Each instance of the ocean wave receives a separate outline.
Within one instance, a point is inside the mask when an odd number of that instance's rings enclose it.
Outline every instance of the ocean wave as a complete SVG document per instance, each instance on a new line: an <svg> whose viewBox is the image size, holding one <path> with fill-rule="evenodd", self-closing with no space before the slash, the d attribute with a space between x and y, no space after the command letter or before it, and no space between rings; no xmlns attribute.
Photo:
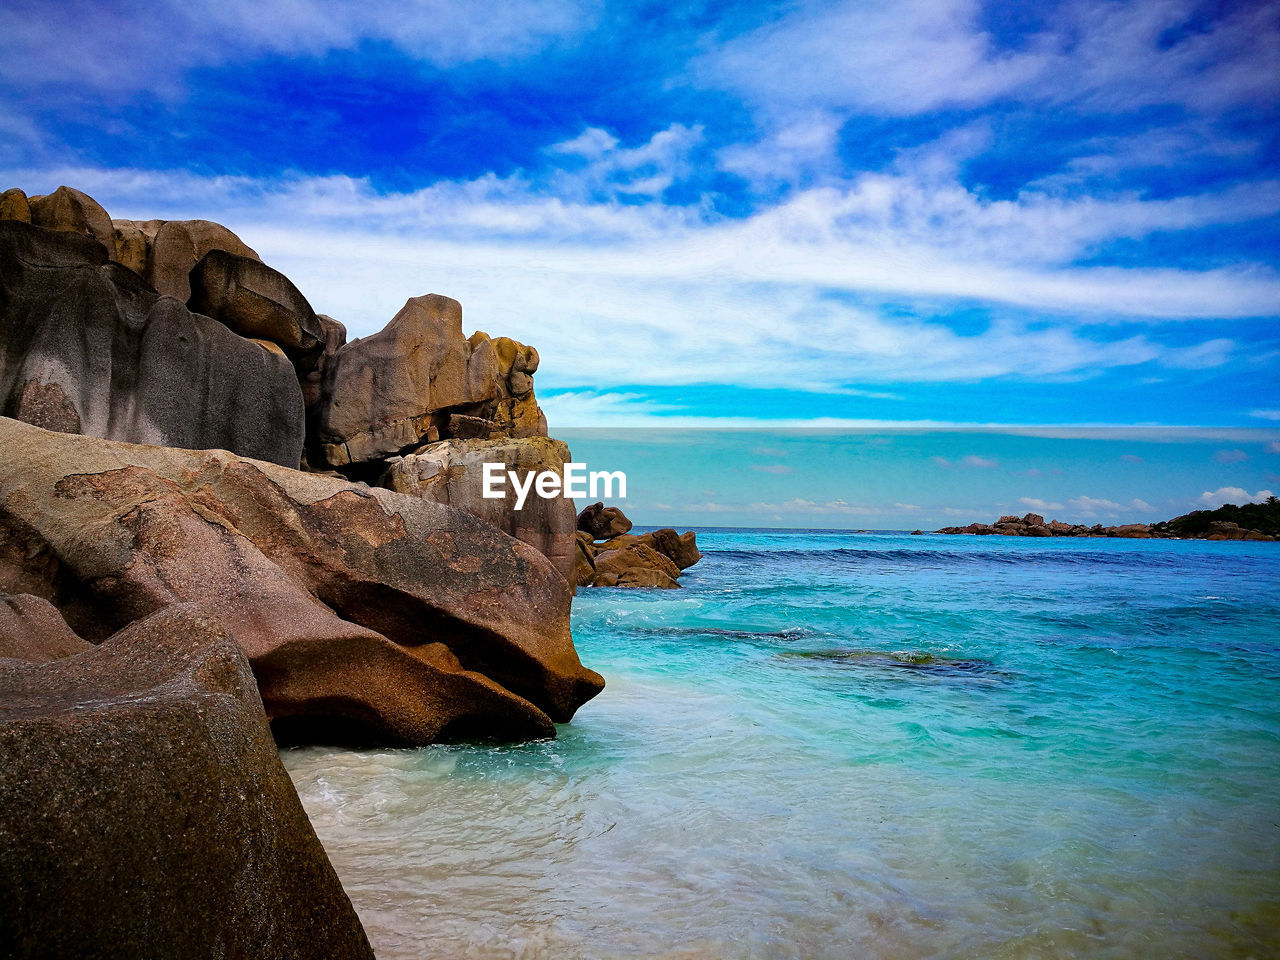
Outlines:
<svg viewBox="0 0 1280 960"><path fill-rule="evenodd" d="M988 565L1011 566L1071 566L1177 567L1188 563L1188 558L1178 555L1126 550L1112 551L1016 550L951 551L947 550L877 549L847 547L832 549L811 549L760 550L744 548L704 550L704 554L720 560L756 562L787 560L860 565L872 563L884 563L902 566L960 566L967 567ZM1195 562L1202 565L1209 558L1195 557Z"/></svg>

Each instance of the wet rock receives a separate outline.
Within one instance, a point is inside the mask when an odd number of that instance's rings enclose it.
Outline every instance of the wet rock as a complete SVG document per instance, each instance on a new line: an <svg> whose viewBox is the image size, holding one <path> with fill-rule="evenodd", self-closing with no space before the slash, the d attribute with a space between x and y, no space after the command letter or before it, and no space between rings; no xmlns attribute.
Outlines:
<svg viewBox="0 0 1280 960"><path fill-rule="evenodd" d="M83 960L145 956L216 960L225 957L373 958L362 928L280 763L245 656L216 623L189 606L170 608L132 625L95 648L45 664L0 659L0 921L4 956L34 960Z"/></svg>

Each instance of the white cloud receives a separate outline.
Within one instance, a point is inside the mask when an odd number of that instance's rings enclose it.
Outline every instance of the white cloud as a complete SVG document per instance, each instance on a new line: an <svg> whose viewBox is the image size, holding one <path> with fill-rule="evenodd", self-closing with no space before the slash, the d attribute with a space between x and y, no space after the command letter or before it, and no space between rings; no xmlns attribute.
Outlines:
<svg viewBox="0 0 1280 960"><path fill-rule="evenodd" d="M1090 324L1119 315L1158 321L1187 316L1219 318L1269 313L1280 300L1280 277L1260 267L1207 271L1069 267L1045 261L1086 247L1092 238L1182 221L1166 202L1138 216L1142 201L1088 202L1082 210L1042 197L993 204L955 185L932 191L910 174L866 176L845 188L814 188L742 221L723 220L694 207L619 202L609 196L662 189L686 163L699 131L675 126L632 148L591 130L560 149L577 167L560 171L553 193L520 174L436 185L401 194L379 194L365 181L344 177L300 177L275 181L85 168L0 173L34 193L66 181L87 190L116 217L209 218L225 223L298 284L317 309L343 320L355 336L375 332L412 296L438 291L463 301L467 325L532 342L543 354L540 384L560 388L634 382L637 368L651 385L719 382L884 396L864 385L1009 377L1023 379L1078 378L1112 368L1148 364L1185 365L1190 351L1204 364L1228 356L1222 337L1193 348L1165 345L1148 332L1112 339ZM998 318L979 333L958 333L944 322L950 297L993 303ZM913 314L878 309L880 297L906 298L919 304ZM1200 204L1243 215L1232 193ZM1009 318L1017 308L1034 311L1026 321Z"/></svg>
<svg viewBox="0 0 1280 960"><path fill-rule="evenodd" d="M1244 489L1239 487L1221 487L1214 491L1205 491L1198 499L1197 504L1203 507L1216 508L1228 503L1239 505L1247 503L1264 501L1272 495L1272 491L1266 489L1260 490L1251 495Z"/></svg>
<svg viewBox="0 0 1280 960"><path fill-rule="evenodd" d="M1273 440L1268 442L1267 441L1265 448L1268 453L1276 454L1280 454L1280 441Z"/></svg>
<svg viewBox="0 0 1280 960"><path fill-rule="evenodd" d="M1123 454L1118 458L1123 462L1135 464L1143 463L1145 458L1131 454Z"/></svg>
<svg viewBox="0 0 1280 960"><path fill-rule="evenodd" d="M982 469L993 469L999 466L998 462L993 459L985 458L975 455L966 455L957 464L962 467Z"/></svg>
<svg viewBox="0 0 1280 960"><path fill-rule="evenodd" d="M740 92L766 114L798 109L834 109L901 117L951 107L977 107L1005 97L1037 105L1072 102L1101 111L1126 111L1157 104L1179 104L1201 110L1276 99L1278 82L1275 75L1277 15L1273 4L1241 5L1202 30L1187 31L1173 44L1164 41L1191 13L1188 3L1080 0L1062 5L1042 32L1027 35L1021 50L1002 50L979 24L979 0L814 0L798 4L780 19L727 43L700 61L699 74L708 82Z"/></svg>
<svg viewBox="0 0 1280 960"><path fill-rule="evenodd" d="M1236 449L1227 449L1216 451L1213 457L1214 461L1220 464L1232 464L1242 462L1249 459L1248 454L1242 450Z"/></svg>
<svg viewBox="0 0 1280 960"><path fill-rule="evenodd" d="M1095 498L1084 495L1067 501L1067 506L1077 515L1089 519L1107 518L1112 519L1123 517L1129 518L1126 522L1139 522L1132 519L1135 514L1150 514L1153 509L1151 505L1141 499L1135 498L1123 503L1104 498Z"/></svg>
<svg viewBox="0 0 1280 960"><path fill-rule="evenodd" d="M1271 420L1280 420L1280 409L1255 409L1250 412L1250 416L1257 418Z"/></svg>
<svg viewBox="0 0 1280 960"><path fill-rule="evenodd" d="M765 473L782 475L783 474L790 474L794 473L794 469L789 466L781 464L758 464L752 465L752 469Z"/></svg>
<svg viewBox="0 0 1280 960"><path fill-rule="evenodd" d="M505 61L520 57L588 29L595 21L597 4L589 0L492 0L482 5L459 0L363 0L358 5L340 0L291 0L274 4L251 0L166 0L146 4L73 0L59 3L19 2L0 5L0 77L14 81L68 83L121 91L143 89L175 92L184 69L241 62L263 55L320 56L333 51L352 51L365 41L382 41L414 58L445 67L480 60ZM121 53L126 50L131 63L147 65L145 69L122 69Z"/></svg>
<svg viewBox="0 0 1280 960"><path fill-rule="evenodd" d="M1037 511L1059 511L1065 508L1061 503L1050 502L1037 498L1021 497L1018 501L1021 505Z"/></svg>

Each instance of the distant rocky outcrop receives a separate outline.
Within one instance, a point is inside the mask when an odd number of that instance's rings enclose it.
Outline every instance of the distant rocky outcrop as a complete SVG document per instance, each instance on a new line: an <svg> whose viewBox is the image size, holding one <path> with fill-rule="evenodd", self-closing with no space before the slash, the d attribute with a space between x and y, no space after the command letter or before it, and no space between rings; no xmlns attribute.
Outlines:
<svg viewBox="0 0 1280 960"><path fill-rule="evenodd" d="M365 934L280 762L245 655L214 618L205 617L198 606L176 605L134 623L97 646L55 650L36 632L6 649L0 673L0 954L25 960L135 957L373 959ZM23 612L28 624L58 617L53 608L34 598L17 596L0 605L0 630L7 630L5 610ZM73 637L65 623L53 630Z"/></svg>
<svg viewBox="0 0 1280 960"><path fill-rule="evenodd" d="M1234 522L1211 518L1219 511L1197 511L1192 514L1155 524L1133 523L1114 526L1070 524L1055 520L1047 523L1042 515L1028 513L1022 517L1010 515L1001 517L993 524L973 523L966 526L943 527L935 532L941 534L960 534L1032 537L1095 537L1139 539L1277 540L1276 533L1242 527ZM1280 510L1273 522L1263 515L1260 520L1264 524L1272 522L1280 526ZM1233 505L1228 505L1221 510L1240 511Z"/></svg>
<svg viewBox="0 0 1280 960"><path fill-rule="evenodd" d="M620 509L598 502L587 507L578 516L578 529L574 559L574 579L577 586L663 588L678 588L680 573L701 559L693 531L680 535L674 529L666 528L639 535L628 534L632 525Z"/></svg>

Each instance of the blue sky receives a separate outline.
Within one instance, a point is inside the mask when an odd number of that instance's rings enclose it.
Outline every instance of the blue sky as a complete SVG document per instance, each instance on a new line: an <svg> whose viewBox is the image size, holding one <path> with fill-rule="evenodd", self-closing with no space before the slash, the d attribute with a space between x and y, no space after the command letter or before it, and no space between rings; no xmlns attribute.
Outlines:
<svg viewBox="0 0 1280 960"><path fill-rule="evenodd" d="M1027 499L1154 503L1142 488L1181 477L1185 505L1214 490L1279 488L1280 378L1280 5L1100 0L1057 3L957 0L761 3L460 2L197 0L152 3L10 1L0 8L0 180L37 193L67 182L96 196L115 217L210 218L227 224L357 336L378 330L408 297L432 291L460 298L467 327L515 336L540 348L539 392L554 428L594 426L936 427L937 457L966 435L974 457L1010 461L1019 426L1193 427L1205 449L1167 433L1169 455L1189 469L1136 478L1126 497L1116 458L1056 448L1094 464L1072 489ZM816 478L793 476L798 499L819 503ZM1009 499L986 470L986 513ZM1248 458L1220 464L1213 453L1240 448ZM999 458L981 453L988 436L1001 436Z"/></svg>

